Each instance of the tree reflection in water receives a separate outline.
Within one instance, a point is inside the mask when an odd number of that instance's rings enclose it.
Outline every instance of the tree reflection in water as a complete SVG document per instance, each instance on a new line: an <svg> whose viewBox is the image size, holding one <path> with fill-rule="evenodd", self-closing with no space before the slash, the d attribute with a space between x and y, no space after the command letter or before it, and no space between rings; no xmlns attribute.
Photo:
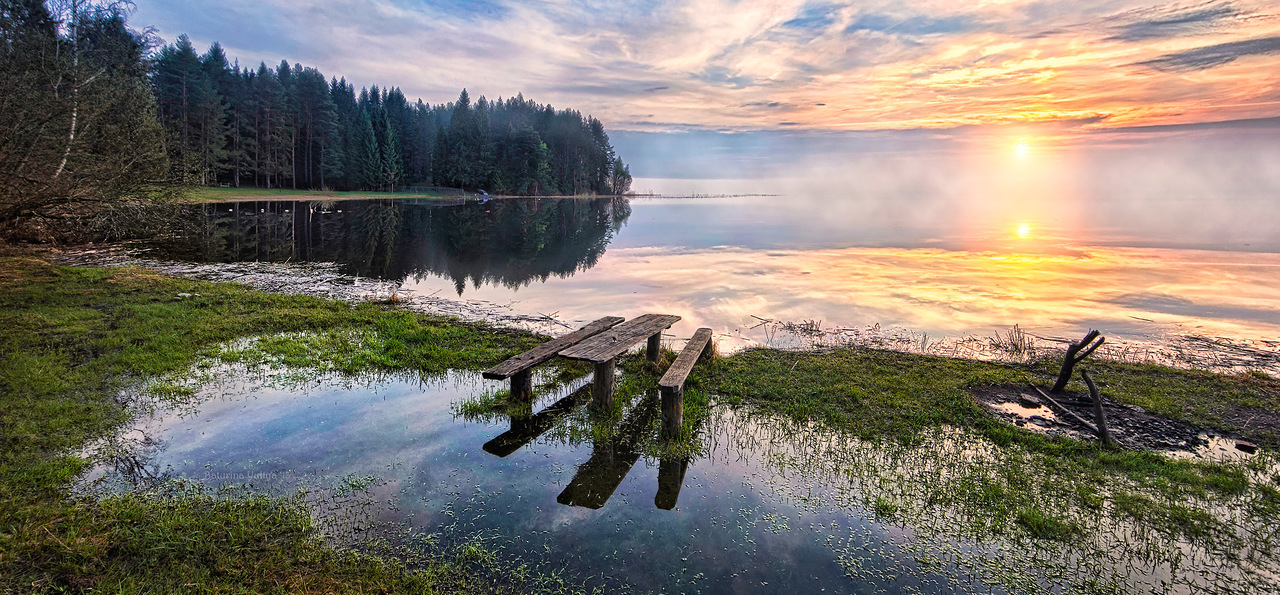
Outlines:
<svg viewBox="0 0 1280 595"><path fill-rule="evenodd" d="M340 263L348 274L386 279L420 279L430 275L449 278L460 296L470 286L493 284L515 289L556 276L564 278L593 267L632 212L627 198L614 197L587 199L509 199L483 203L392 200L313 201L267 201L193 205L182 232L153 242L152 248L165 257L201 262L284 261L319 261Z"/></svg>

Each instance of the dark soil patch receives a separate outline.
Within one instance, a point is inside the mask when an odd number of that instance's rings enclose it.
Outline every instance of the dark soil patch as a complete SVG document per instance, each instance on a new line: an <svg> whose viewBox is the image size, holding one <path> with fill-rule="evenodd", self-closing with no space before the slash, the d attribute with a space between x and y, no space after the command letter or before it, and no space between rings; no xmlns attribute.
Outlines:
<svg viewBox="0 0 1280 595"><path fill-rule="evenodd" d="M1139 406L1122 404L1103 395L1103 402L1108 426L1113 436L1125 447L1135 449L1168 451L1173 450L1191 452L1208 444L1208 437L1216 435L1216 432L1154 414ZM979 386L971 390L975 397L996 416L1020 427L1052 435L1064 435L1087 441L1098 440L1091 430L1070 416L1062 414L1045 402L1034 389L1026 386ZM1084 419L1096 424L1092 403L1088 394L1065 392L1060 395L1051 395L1060 405ZM1025 396L1042 403L1038 407L1025 405ZM1273 413L1263 412L1274 418Z"/></svg>

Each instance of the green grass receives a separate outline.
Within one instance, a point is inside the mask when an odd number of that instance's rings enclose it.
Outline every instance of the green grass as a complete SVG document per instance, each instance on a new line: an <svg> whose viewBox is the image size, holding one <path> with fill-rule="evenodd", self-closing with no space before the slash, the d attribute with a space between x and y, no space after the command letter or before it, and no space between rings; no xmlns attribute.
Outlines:
<svg viewBox="0 0 1280 595"><path fill-rule="evenodd" d="M968 390L978 386L1036 382L1049 385L1057 371L1044 362L1028 366L981 362L869 349L836 349L819 352L794 352L755 348L714 362L704 373L703 388L731 405L748 405L800 421L817 421L867 441L889 440L910 448L935 435L939 427L948 426L979 436L1015 455L1014 461L997 469L976 471L955 484L956 492L941 498L958 506L982 510L980 515L996 528L1011 518L1034 536L1063 540L1071 535L1028 515L1047 494L1070 500L1083 509L1124 508L1121 501L1109 500L1097 492L1096 485L1123 485L1156 495L1162 501L1229 499L1260 492L1259 509L1268 508L1271 486L1249 480L1245 466L1176 460L1151 452L1113 450L1068 438L1046 436L1007 424L986 412ZM1234 376L1105 362L1090 365L1108 396L1126 403L1142 404L1183 399L1196 402L1218 399L1276 410L1277 380L1250 375ZM1209 524L1223 531L1227 521L1185 517L1166 505L1159 514L1128 515L1163 531L1198 537L1207 534ZM1203 413L1197 420L1215 427L1242 431L1225 418ZM1030 458L1018 464L1017 455Z"/></svg>
<svg viewBox="0 0 1280 595"><path fill-rule="evenodd" d="M1045 539L1065 541L1080 531L1079 527L1073 524L1054 517L1034 508L1027 508L1019 511L1016 516L1017 523L1025 527L1030 534L1039 539Z"/></svg>

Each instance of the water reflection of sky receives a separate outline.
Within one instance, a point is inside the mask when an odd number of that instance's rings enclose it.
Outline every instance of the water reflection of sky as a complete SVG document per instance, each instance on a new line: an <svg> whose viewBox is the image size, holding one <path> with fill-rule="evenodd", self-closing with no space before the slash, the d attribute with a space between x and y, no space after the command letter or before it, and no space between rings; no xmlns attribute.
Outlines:
<svg viewBox="0 0 1280 595"><path fill-rule="evenodd" d="M1022 538L1014 527L989 531L990 511L954 497L979 482L999 482L1011 466L1047 474L1023 454L1006 452L954 428L923 436L912 446L862 441L814 424L797 424L754 412L716 407L697 430L700 447L682 475L664 476L663 467L680 462L641 454L657 438L655 399L636 398L627 405L614 440L592 440L595 415L581 405L503 457L486 452L484 444L520 424L498 412L469 421L455 415L456 406L502 384L480 380L477 373L455 372L428 380L389 377L357 380L322 378L299 386L236 369L223 381L201 388L195 408L150 410L131 434L152 437L156 445L134 451L144 466L212 488L250 484L253 490L286 495L304 487L324 530L342 541L367 537L355 525L411 547L422 537L447 548L480 539L511 567L523 564L611 590L626 586L637 592L1071 592L1094 580L1140 592L1199 587L1208 592L1247 592L1275 576L1275 565L1267 553L1257 562L1250 549L1193 551L1181 540L1137 531L1128 519L1101 514L1041 485L1049 511L1083 527L1086 537L1078 546ZM589 507L565 504L564 495L604 458L621 477L602 479L611 496ZM1245 529L1258 530L1271 519L1245 514L1252 496L1246 494L1225 512ZM568 388L538 391L534 412L575 393ZM89 475L130 482L130 476L101 466ZM659 505L674 481L678 494L671 508Z"/></svg>
<svg viewBox="0 0 1280 595"><path fill-rule="evenodd" d="M987 336L1015 325L1040 336L1071 337L1097 327L1114 343L1160 343L1175 335L1199 335L1255 342L1280 337L1280 285L1273 280L1280 269L1280 214L1253 195L1207 207L1187 199L1081 200L1058 209L1051 189L1039 195L1010 175L999 199L969 201L967 191L937 187L923 199L804 190L802 195L680 198L494 200L484 204L380 201L247 203L203 208L214 223L194 235L175 255L198 260L338 261L353 275L402 280L406 293L509 305L517 314L549 315L572 324L608 315L633 316L651 311L683 316L671 333L684 338L703 325L714 329L724 350L775 341L760 321L821 321L824 328L899 328L933 337ZM721 182L707 187L737 190L787 190L787 186Z"/></svg>
<svg viewBox="0 0 1280 595"><path fill-rule="evenodd" d="M716 451L688 466L674 511L655 508L660 462L643 456L623 469L620 484L599 510L559 503L558 497L588 459L611 456L598 445L571 442L550 432L503 458L484 452L482 444L507 430L509 421L467 422L451 414L451 405L486 388L477 374L453 373L428 381L386 379L352 384L324 380L303 389L275 387L251 380L235 381L204 392L215 398L184 414L162 411L142 423L143 432L157 440L159 448L146 453L148 465L173 476L198 480L211 487L251 482L256 489L288 493L300 485L321 493L349 477L375 477L369 494L376 503L371 518L384 525L461 541L483 534L503 545L504 553L549 570L568 569L595 582L653 592L673 587L719 592L745 592L766 588L844 591L851 585L893 587L915 584L932 573L880 572L850 584L829 539L869 538L868 550L879 551L897 531L866 519L859 508L805 506L794 498L795 490L823 489L819 479L770 472L767 457L722 438ZM883 569L914 562L905 559L875 561ZM544 394L535 411L564 395ZM601 569L616 569L600 579ZM580 408L578 424L588 418Z"/></svg>
<svg viewBox="0 0 1280 595"><path fill-rule="evenodd" d="M607 314L631 316L646 312L674 313L685 319L671 331L682 338L701 326L711 326L728 349L772 340L759 328L760 318L784 321L821 320L826 327L899 327L933 336L988 335L1015 325L1039 335L1071 336L1099 327L1115 341L1158 341L1167 334L1193 334L1254 340L1280 337L1280 257L1267 234L1272 225L1256 220L1266 212L1253 197L1207 209L1191 200L1101 200L1056 212L1042 203L967 206L962 195L925 200L916 206L845 196L838 200L806 188L807 195L633 200L631 214L595 266L572 275L514 289L492 285L468 286L460 297L509 304L525 314L554 313L568 320L589 320ZM415 291L445 295L453 288L438 278L418 275L406 284ZM787 185L720 182L707 187L749 191L787 191ZM1244 233L1228 234L1232 220Z"/></svg>
<svg viewBox="0 0 1280 595"><path fill-rule="evenodd" d="M1070 336L1092 327L1129 339L1152 338L1171 331L1249 339L1273 338L1280 334L1280 285L1273 280L1280 271L1280 255L1161 249L1091 247L1058 254L1018 254L931 249L861 248L794 250L762 250L739 247L702 248L630 247L619 241L595 267L567 278L514 290L491 286L469 287L463 297L512 304L518 310L584 320L607 314L634 316L648 311L682 315L683 319L671 332L684 337L700 326L711 326L720 337L764 340L753 328L761 318L796 321L817 320L828 326L897 326L938 336L987 335L1017 324L1032 332ZM406 286L429 294L441 289L438 279L421 277Z"/></svg>

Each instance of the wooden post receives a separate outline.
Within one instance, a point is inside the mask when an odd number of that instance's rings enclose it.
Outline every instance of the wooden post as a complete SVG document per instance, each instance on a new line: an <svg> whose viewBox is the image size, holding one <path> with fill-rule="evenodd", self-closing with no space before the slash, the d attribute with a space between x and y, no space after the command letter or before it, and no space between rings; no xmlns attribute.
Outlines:
<svg viewBox="0 0 1280 595"><path fill-rule="evenodd" d="M510 397L512 402L521 402L532 401L532 375L531 370L527 369L516 372L510 377L511 387L511 395Z"/></svg>
<svg viewBox="0 0 1280 595"><path fill-rule="evenodd" d="M615 359L612 358L603 362L596 363L594 368L593 391L593 399L594 405L600 408L609 408L613 405L614 386Z"/></svg>
<svg viewBox="0 0 1280 595"><path fill-rule="evenodd" d="M661 331L649 337L646 348L646 354L648 361L655 364L658 362L661 343Z"/></svg>
<svg viewBox="0 0 1280 595"><path fill-rule="evenodd" d="M1089 390L1093 403L1098 434L1103 443L1108 446L1114 445L1114 441L1109 432L1101 400L1100 392L1091 378L1087 370L1082 370L1081 374Z"/></svg>
<svg viewBox="0 0 1280 595"><path fill-rule="evenodd" d="M662 426L662 434L665 439L678 439L681 433L683 424L683 392L682 387L662 387L661 392Z"/></svg>

